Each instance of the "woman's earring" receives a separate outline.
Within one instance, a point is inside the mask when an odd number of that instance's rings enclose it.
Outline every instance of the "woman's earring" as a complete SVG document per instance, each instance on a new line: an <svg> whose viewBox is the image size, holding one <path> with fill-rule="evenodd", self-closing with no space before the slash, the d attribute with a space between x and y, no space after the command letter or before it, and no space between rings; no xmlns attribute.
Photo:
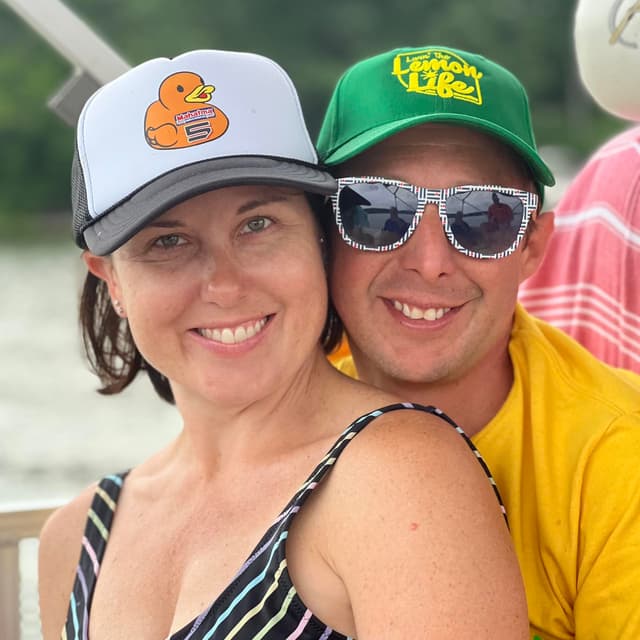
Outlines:
<svg viewBox="0 0 640 640"><path fill-rule="evenodd" d="M122 305L120 301L116 299L112 299L112 304L118 316L122 317L122 318L126 317L126 314Z"/></svg>
<svg viewBox="0 0 640 640"><path fill-rule="evenodd" d="M319 244L321 251L321 255L323 264L326 271L328 267L328 248L325 242L324 236L319 237Z"/></svg>

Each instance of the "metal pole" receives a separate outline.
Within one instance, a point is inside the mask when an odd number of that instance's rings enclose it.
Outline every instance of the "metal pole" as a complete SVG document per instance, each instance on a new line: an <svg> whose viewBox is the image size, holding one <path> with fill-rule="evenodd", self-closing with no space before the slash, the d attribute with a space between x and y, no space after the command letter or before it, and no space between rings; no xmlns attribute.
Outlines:
<svg viewBox="0 0 640 640"><path fill-rule="evenodd" d="M82 20L60 0L3 0L6 4L72 65L74 69L70 78L49 102L49 106L68 124L74 125L85 102L90 95L101 86L128 70L130 65Z"/></svg>
<svg viewBox="0 0 640 640"><path fill-rule="evenodd" d="M81 68L87 71L101 84L108 82L129 69L129 64L122 58L97 34L91 28L60 0L3 0L11 8L58 52L75 67Z"/></svg>

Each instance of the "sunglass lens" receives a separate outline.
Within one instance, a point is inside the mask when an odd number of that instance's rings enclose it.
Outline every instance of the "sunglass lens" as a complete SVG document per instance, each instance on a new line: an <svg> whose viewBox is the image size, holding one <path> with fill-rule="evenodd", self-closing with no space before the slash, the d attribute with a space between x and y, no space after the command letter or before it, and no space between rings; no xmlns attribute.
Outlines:
<svg viewBox="0 0 640 640"><path fill-rule="evenodd" d="M341 188L338 196L340 213L344 230L351 240L370 249L389 247L401 239L409 229L418 205L417 196L408 189L380 182L355 183Z"/></svg>
<svg viewBox="0 0 640 640"><path fill-rule="evenodd" d="M467 191L453 194L447 198L446 209L449 226L457 242L465 249L476 254L487 256L494 256L510 248L514 243L518 235L524 213L524 208L521 199L515 196L492 190L486 189Z"/></svg>

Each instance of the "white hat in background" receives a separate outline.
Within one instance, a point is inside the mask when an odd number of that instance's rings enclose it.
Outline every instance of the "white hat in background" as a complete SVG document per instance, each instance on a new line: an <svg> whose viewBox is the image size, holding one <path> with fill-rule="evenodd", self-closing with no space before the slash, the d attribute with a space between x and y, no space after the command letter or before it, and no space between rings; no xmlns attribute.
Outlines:
<svg viewBox="0 0 640 640"><path fill-rule="evenodd" d="M595 100L602 108L619 117L640 122L640 0L578 0L574 25L574 38L578 67L581 79Z"/></svg>

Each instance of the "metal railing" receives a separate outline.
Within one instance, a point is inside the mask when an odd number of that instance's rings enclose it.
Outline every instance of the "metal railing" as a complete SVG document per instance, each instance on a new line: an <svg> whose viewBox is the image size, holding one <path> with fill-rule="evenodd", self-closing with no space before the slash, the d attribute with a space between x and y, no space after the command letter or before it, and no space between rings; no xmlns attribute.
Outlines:
<svg viewBox="0 0 640 640"><path fill-rule="evenodd" d="M20 604L20 593L21 579L19 546L21 541L30 538L37 538L46 519L60 503L34 504L0 505L0 637L4 640L20 640L21 635Z"/></svg>
<svg viewBox="0 0 640 640"><path fill-rule="evenodd" d="M125 72L131 66L121 56L69 7L61 0L5 0L3 1L55 50L73 66L73 72L70 78L49 101L50 108L67 124L74 126L85 102L90 95L102 85Z"/></svg>

